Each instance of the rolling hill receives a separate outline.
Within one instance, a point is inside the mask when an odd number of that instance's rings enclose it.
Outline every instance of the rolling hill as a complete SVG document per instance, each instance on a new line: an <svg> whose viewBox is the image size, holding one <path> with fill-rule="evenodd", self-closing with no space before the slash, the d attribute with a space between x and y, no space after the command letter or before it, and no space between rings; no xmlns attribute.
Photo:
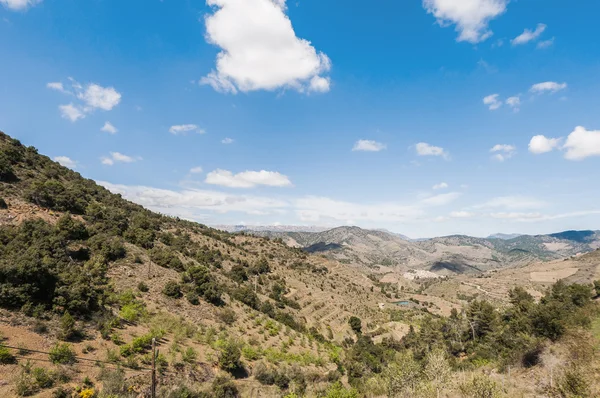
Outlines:
<svg viewBox="0 0 600 398"><path fill-rule="evenodd" d="M519 235L515 237L481 238L459 235L412 241L396 234L380 230L367 230L356 227L340 227L321 232L247 231L249 233L276 239L282 239L288 246L301 248L310 253L317 253L345 263L371 267L395 267L403 271L410 269L422 269L444 274L481 272L492 269L521 265L533 262L565 258L594 250L600 246L600 231L570 231L547 235Z"/></svg>

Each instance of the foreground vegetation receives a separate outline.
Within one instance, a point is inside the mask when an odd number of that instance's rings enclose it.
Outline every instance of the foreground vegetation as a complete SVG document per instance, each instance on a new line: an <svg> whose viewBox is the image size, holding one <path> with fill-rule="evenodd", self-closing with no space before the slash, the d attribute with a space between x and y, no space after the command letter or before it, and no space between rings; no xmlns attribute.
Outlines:
<svg viewBox="0 0 600 398"><path fill-rule="evenodd" d="M0 222L0 308L54 343L44 357L27 357L27 346L19 352L3 347L12 343L0 335L0 364L17 369L12 391L23 397L51 389L55 397L129 397L147 393L152 339L157 339L161 352L157 358L162 397L235 397L244 395L244 380L251 380L264 396L370 397L375 396L403 397L438 396L494 397L539 394L560 397L592 397L599 393L593 377L599 369L595 357L600 319L595 301L600 285L568 285L559 281L538 301L520 287L510 291L510 303L500 309L485 301L472 300L462 311L454 310L449 318L433 315L425 308L388 311L389 319L411 325L403 339L376 338L372 325L356 316L348 317L344 339L337 338L329 326L310 323L300 314L303 306L292 297L285 275L292 271L314 276L321 286L340 282L328 279L328 269L311 263L304 253L255 237L241 243L236 237L204 226L153 213L114 194L4 135L0 135L0 210L22 205L35 214L18 222ZM126 276L110 274L122 266L144 273L147 265L149 275L156 266L165 277L158 282L150 277L131 286ZM191 314L196 310L213 318L210 322L196 322L167 313ZM518 384L510 372L537 375L531 383ZM85 355L96 357L98 368L82 368ZM130 371L139 371L140 377L127 376ZM40 366L35 361L45 360L48 366ZM109 348L99 357L100 346Z"/></svg>

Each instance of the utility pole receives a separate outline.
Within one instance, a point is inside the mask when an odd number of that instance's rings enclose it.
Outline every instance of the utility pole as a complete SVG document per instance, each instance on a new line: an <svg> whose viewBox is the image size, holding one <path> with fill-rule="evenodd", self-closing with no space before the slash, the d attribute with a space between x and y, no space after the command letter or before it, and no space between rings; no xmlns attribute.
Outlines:
<svg viewBox="0 0 600 398"><path fill-rule="evenodd" d="M155 362L156 356L156 342L155 338L152 338L152 377L151 394L151 398L156 398L156 360Z"/></svg>

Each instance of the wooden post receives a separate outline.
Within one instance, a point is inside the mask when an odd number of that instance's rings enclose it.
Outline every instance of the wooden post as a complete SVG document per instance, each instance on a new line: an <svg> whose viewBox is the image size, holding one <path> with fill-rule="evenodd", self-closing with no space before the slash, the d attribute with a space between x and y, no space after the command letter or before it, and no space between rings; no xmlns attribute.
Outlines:
<svg viewBox="0 0 600 398"><path fill-rule="evenodd" d="M151 398L156 398L156 365L155 361L156 357L156 349L155 342L156 342L155 338L152 338L152 377L151 394Z"/></svg>

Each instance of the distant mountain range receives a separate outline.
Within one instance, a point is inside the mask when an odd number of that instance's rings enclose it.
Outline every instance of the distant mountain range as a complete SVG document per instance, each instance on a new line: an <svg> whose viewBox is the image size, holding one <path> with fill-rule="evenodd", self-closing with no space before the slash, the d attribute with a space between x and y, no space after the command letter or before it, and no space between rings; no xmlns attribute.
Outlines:
<svg viewBox="0 0 600 398"><path fill-rule="evenodd" d="M406 236L383 230L369 230L356 227L340 227L322 231L285 231L283 226L278 232L269 227L262 230L252 229L243 229L246 233L272 238L280 238L289 246L302 248L308 252L320 254L347 264L370 267L385 266L398 268L402 270L423 269L441 274L474 273L494 269L527 264L536 261L544 261L565 258L584 253L600 248L600 231L568 231L546 235L512 235L498 234L485 238L481 238L459 235L420 240L412 240Z"/></svg>

